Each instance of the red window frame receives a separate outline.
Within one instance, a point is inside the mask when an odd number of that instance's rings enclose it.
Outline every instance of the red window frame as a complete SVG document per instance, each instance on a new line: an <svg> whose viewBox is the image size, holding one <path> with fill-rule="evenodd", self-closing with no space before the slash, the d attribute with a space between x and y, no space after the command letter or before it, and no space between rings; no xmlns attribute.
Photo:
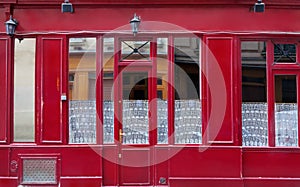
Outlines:
<svg viewBox="0 0 300 187"><path fill-rule="evenodd" d="M242 88L242 84L241 76L242 78L241 55L241 42L248 41L248 42L255 41L262 41L266 42L266 67L267 89L268 121L268 147L277 147L275 144L275 136L276 138L275 129L275 106L274 108L275 100L275 84L274 79L275 75L296 75L297 92L298 118L298 146L296 147L280 146L280 148L300 148L300 121L299 116L300 82L300 42L296 38L288 37L285 38L281 37L254 36L253 36L247 37L240 37L238 40L238 45L239 53L237 53L238 65L239 72L237 75L238 77L237 82L239 88L240 88L237 94L242 99L242 93L241 92ZM274 63L274 44L296 44L296 63L286 63L282 62L278 63ZM239 120L241 125L239 128L239 140L240 138L239 144L242 145L242 119L241 112L242 100L240 98L237 111L239 115ZM258 148L263 148L261 147L255 147Z"/></svg>

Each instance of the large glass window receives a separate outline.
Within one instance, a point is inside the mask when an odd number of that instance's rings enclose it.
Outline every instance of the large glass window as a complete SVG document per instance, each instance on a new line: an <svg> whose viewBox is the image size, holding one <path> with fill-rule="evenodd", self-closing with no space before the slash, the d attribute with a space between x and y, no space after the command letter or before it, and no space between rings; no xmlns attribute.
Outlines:
<svg viewBox="0 0 300 187"><path fill-rule="evenodd" d="M95 95L96 71L96 60L95 56L96 52L96 38L70 38L69 43L69 92L68 96L69 100L69 143L78 144L96 143L96 99Z"/></svg>
<svg viewBox="0 0 300 187"><path fill-rule="evenodd" d="M30 38L26 38L21 41L17 39L15 41L15 47L14 70L14 142L34 142L35 136L35 63L36 43L36 39Z"/></svg>
<svg viewBox="0 0 300 187"><path fill-rule="evenodd" d="M246 41L241 43L242 79L242 126L243 146L268 146L268 123L267 90L266 68L265 47L265 42L259 41Z"/></svg>
<svg viewBox="0 0 300 187"><path fill-rule="evenodd" d="M174 73L175 99L174 119L175 133L175 143L180 144L195 144L202 143L202 126L200 92L201 85L200 72L200 66L199 51L200 42L199 38L186 37L188 38L175 38L174 41L175 52Z"/></svg>

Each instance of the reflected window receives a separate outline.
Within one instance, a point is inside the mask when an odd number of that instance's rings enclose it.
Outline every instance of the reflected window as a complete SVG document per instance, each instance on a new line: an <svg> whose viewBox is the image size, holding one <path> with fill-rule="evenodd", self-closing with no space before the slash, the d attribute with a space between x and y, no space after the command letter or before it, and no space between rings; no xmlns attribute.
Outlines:
<svg viewBox="0 0 300 187"><path fill-rule="evenodd" d="M296 75L275 75L275 142L276 146L290 146L294 147L298 146L298 115L297 92L297 86Z"/></svg>
<svg viewBox="0 0 300 187"><path fill-rule="evenodd" d="M148 72L129 72L123 71L122 74L123 79L122 88L123 95L122 102L122 121L123 139L119 140L124 144L149 144L149 126L148 105L149 101L148 90ZM124 80L129 80L129 85L127 81Z"/></svg>
<svg viewBox="0 0 300 187"><path fill-rule="evenodd" d="M157 41L157 79L156 83L157 93L157 143L160 144L167 144L168 142L168 39L166 38L158 38Z"/></svg>
<svg viewBox="0 0 300 187"><path fill-rule="evenodd" d="M14 142L34 142L35 138L35 75L35 63L36 43L36 39L30 38L24 38L20 43L18 39L15 40L15 46L14 69Z"/></svg>
<svg viewBox="0 0 300 187"><path fill-rule="evenodd" d="M242 126L243 146L268 146L268 132L267 91L266 70L265 47L265 42L259 41L249 41L241 43L242 81Z"/></svg>
<svg viewBox="0 0 300 187"><path fill-rule="evenodd" d="M180 144L195 144L202 143L202 120L200 95L201 81L200 77L199 52L200 41L199 38L175 38L174 42L175 52L174 76L175 92L175 110L174 108L175 116L174 122L175 128L175 143Z"/></svg>
<svg viewBox="0 0 300 187"><path fill-rule="evenodd" d="M103 83L102 81L103 89L103 143L107 144L110 143L114 143L114 104L113 100L114 96L113 94L114 74L114 38L104 38L103 41Z"/></svg>
<svg viewBox="0 0 300 187"><path fill-rule="evenodd" d="M90 143L92 144L96 143L96 99L95 95L96 75L96 38L71 38L69 41L69 92L68 96L69 100L69 143L74 144L86 144Z"/></svg>

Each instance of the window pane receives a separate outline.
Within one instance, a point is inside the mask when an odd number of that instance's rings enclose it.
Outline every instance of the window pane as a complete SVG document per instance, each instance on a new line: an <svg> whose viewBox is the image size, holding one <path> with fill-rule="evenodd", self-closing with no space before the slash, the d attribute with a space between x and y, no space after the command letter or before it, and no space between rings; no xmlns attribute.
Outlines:
<svg viewBox="0 0 300 187"><path fill-rule="evenodd" d="M114 143L114 112L113 91L114 69L114 38L104 38L103 43L103 142L106 143Z"/></svg>
<svg viewBox="0 0 300 187"><path fill-rule="evenodd" d="M266 76L266 70L265 47L265 42L253 41L249 42L241 42L242 78L242 126L243 146L268 146L268 126L267 99L266 95L267 91Z"/></svg>
<svg viewBox="0 0 300 187"><path fill-rule="evenodd" d="M122 111L123 117L122 115L123 138L123 144L149 144L149 132L148 101L149 103L148 96L148 72L128 72L124 71L126 72L122 72L123 81L123 102L122 100L123 106ZM129 85L127 81L124 80L129 80Z"/></svg>
<svg viewBox="0 0 300 187"><path fill-rule="evenodd" d="M14 142L34 142L35 132L35 101L34 103L35 95L35 59L36 39L25 38L21 43L18 39L15 40L14 79Z"/></svg>
<svg viewBox="0 0 300 187"><path fill-rule="evenodd" d="M202 143L202 116L201 111L200 92L201 82L200 78L199 53L199 44L200 42L198 38L175 38L174 42L175 48L175 65L174 69L175 73L174 77L175 77L174 83L175 85L175 117L174 121L175 129L175 143L185 144Z"/></svg>
<svg viewBox="0 0 300 187"><path fill-rule="evenodd" d="M296 75L276 75L275 78L275 116L276 146L298 146L298 115L297 96Z"/></svg>
<svg viewBox="0 0 300 187"><path fill-rule="evenodd" d="M296 44L274 44L274 62L277 63L296 63Z"/></svg>
<svg viewBox="0 0 300 187"><path fill-rule="evenodd" d="M151 60L149 59L150 55L150 41L122 41L121 44L121 60L119 61L130 60Z"/></svg>
<svg viewBox="0 0 300 187"><path fill-rule="evenodd" d="M159 144L164 144L168 143L168 52L167 54L168 48L168 39L166 38L158 38L157 41L157 139L158 137L157 142Z"/></svg>
<svg viewBox="0 0 300 187"><path fill-rule="evenodd" d="M96 38L71 38L69 41L69 106L69 143L82 144L92 143L96 143L96 109L95 94L96 72L96 61L95 57L96 49Z"/></svg>

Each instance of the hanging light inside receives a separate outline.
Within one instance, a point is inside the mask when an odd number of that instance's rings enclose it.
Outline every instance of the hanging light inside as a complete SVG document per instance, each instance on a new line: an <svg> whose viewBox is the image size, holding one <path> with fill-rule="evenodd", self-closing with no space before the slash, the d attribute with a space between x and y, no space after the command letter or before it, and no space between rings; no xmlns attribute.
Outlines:
<svg viewBox="0 0 300 187"><path fill-rule="evenodd" d="M134 16L130 21L131 26L134 37L138 32L139 30L140 21L141 23L140 17L135 14L134 15Z"/></svg>
<svg viewBox="0 0 300 187"><path fill-rule="evenodd" d="M5 22L6 29L6 33L10 36L12 37L15 33L15 30L18 24L17 20L13 19L12 16L13 15L11 15L9 20Z"/></svg>

